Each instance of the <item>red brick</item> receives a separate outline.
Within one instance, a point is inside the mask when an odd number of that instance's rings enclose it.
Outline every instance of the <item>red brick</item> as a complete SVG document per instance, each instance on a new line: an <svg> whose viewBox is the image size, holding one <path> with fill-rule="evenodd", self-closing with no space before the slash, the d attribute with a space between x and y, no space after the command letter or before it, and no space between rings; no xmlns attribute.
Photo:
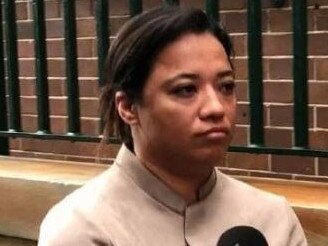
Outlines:
<svg viewBox="0 0 328 246"><path fill-rule="evenodd" d="M81 111L81 116L84 117L99 117L98 106L98 99L80 99Z"/></svg>
<svg viewBox="0 0 328 246"><path fill-rule="evenodd" d="M143 0L143 9L146 10L147 10L161 6L163 3L163 1L161 0Z"/></svg>
<svg viewBox="0 0 328 246"><path fill-rule="evenodd" d="M181 0L179 1L180 5L180 6L184 6L191 7L195 8L204 9L204 5L203 1L199 0Z"/></svg>
<svg viewBox="0 0 328 246"><path fill-rule="evenodd" d="M264 154L259 154L241 153L237 153L229 152L227 156L227 161L228 167L239 168L246 169L267 170L268 170L268 155Z"/></svg>
<svg viewBox="0 0 328 246"><path fill-rule="evenodd" d="M244 80L248 79L248 70L247 59L238 59L236 58L232 60L232 62L234 66L235 72L235 76L236 80Z"/></svg>
<svg viewBox="0 0 328 246"><path fill-rule="evenodd" d="M307 2L307 6L313 6L314 8L314 5L318 5L319 8L324 6L328 6L328 4L326 0L308 0Z"/></svg>
<svg viewBox="0 0 328 246"><path fill-rule="evenodd" d="M56 39L52 40L48 40L47 43L47 53L48 57L63 57L65 56L65 52L64 41L59 39Z"/></svg>
<svg viewBox="0 0 328 246"><path fill-rule="evenodd" d="M11 150L16 149L20 149L21 147L21 139L17 138L10 138L9 141L9 147Z"/></svg>
<svg viewBox="0 0 328 246"><path fill-rule="evenodd" d="M269 81L264 83L264 101L267 102L273 102L288 103L292 103L293 101L293 90L292 83L290 82L275 82Z"/></svg>
<svg viewBox="0 0 328 246"><path fill-rule="evenodd" d="M272 158L271 167L272 165L272 171L276 172L302 174L313 175L314 173L314 159L313 157L293 156L283 156L273 155Z"/></svg>
<svg viewBox="0 0 328 246"><path fill-rule="evenodd" d="M317 110L317 127L322 128L328 128L328 107L320 107L318 106L316 110Z"/></svg>
<svg viewBox="0 0 328 246"><path fill-rule="evenodd" d="M102 142L97 145L96 157L99 158L115 158L121 146L120 144L107 144L102 141Z"/></svg>
<svg viewBox="0 0 328 246"><path fill-rule="evenodd" d="M269 30L272 32L292 32L292 14L290 9L279 9L274 8L276 9L270 9L268 12ZM314 30L314 19L312 15L308 14L307 22L307 26L308 30Z"/></svg>
<svg viewBox="0 0 328 246"><path fill-rule="evenodd" d="M316 130L318 131L310 131L309 137L309 141L310 147L316 149L327 150L328 148L328 131L320 130Z"/></svg>
<svg viewBox="0 0 328 246"><path fill-rule="evenodd" d="M267 56L290 55L292 54L292 35L288 34L280 34L276 35L268 34L264 34L263 37L263 55Z"/></svg>
<svg viewBox="0 0 328 246"><path fill-rule="evenodd" d="M308 35L309 42L308 43L308 49L309 55L327 55L328 53L328 45L324 45L327 44L328 44L328 32L326 33L312 33ZM328 60L326 60L327 64L326 65L328 64ZM326 76L326 79L328 79L328 76Z"/></svg>
<svg viewBox="0 0 328 246"><path fill-rule="evenodd" d="M63 38L64 36L64 25L63 20L59 19L51 19L46 21L46 34L47 38Z"/></svg>
<svg viewBox="0 0 328 246"><path fill-rule="evenodd" d="M21 58L31 58L35 57L34 52L34 41L30 40L25 40L23 41L18 41L17 45L18 51L18 57Z"/></svg>
<svg viewBox="0 0 328 246"><path fill-rule="evenodd" d="M37 120L37 116L35 115L22 115L21 118L22 126L22 130L25 132L36 132L38 129Z"/></svg>
<svg viewBox="0 0 328 246"><path fill-rule="evenodd" d="M24 114L36 114L37 110L36 109L36 98L34 97L21 97L21 113Z"/></svg>
<svg viewBox="0 0 328 246"><path fill-rule="evenodd" d="M236 81L236 96L238 101L247 101L248 99L248 83L244 81Z"/></svg>
<svg viewBox="0 0 328 246"><path fill-rule="evenodd" d="M35 153L33 152L27 152L19 150L10 150L10 156L20 157L25 158L35 158Z"/></svg>
<svg viewBox="0 0 328 246"><path fill-rule="evenodd" d="M328 92L328 83L320 83L312 82L314 83L309 83L309 103L312 104L328 104L328 96L327 98Z"/></svg>
<svg viewBox="0 0 328 246"><path fill-rule="evenodd" d="M221 21L226 30L230 33L243 33L247 32L247 22L246 13L244 12L229 12L227 13L222 13L222 21Z"/></svg>
<svg viewBox="0 0 328 246"><path fill-rule="evenodd" d="M328 158L319 158L318 164L319 168L318 170L319 174L319 175L328 176Z"/></svg>
<svg viewBox="0 0 328 246"><path fill-rule="evenodd" d="M28 19L27 3L25 2L17 2L16 5L16 19L19 20L24 20Z"/></svg>
<svg viewBox="0 0 328 246"><path fill-rule="evenodd" d="M98 63L96 59L79 59L78 61L78 65L79 77L97 77L98 75Z"/></svg>
<svg viewBox="0 0 328 246"><path fill-rule="evenodd" d="M119 1L110 1L109 10L109 12L111 16L120 15L128 15L129 13L129 1L127 0L123 0Z"/></svg>
<svg viewBox="0 0 328 246"><path fill-rule="evenodd" d="M50 111L50 115L65 116L67 113L67 102L65 98L51 98L49 101Z"/></svg>
<svg viewBox="0 0 328 246"><path fill-rule="evenodd" d="M240 0L233 0L235 1L227 0L221 0L219 4L220 4L220 10L237 10L244 9L248 6L247 5L246 1Z"/></svg>
<svg viewBox="0 0 328 246"><path fill-rule="evenodd" d="M292 126L293 124L293 106L291 105L271 105L270 108L270 125L273 126Z"/></svg>
<svg viewBox="0 0 328 246"><path fill-rule="evenodd" d="M93 10L92 1L88 0L78 0L80 1L76 2L76 17L89 17L93 15Z"/></svg>
<svg viewBox="0 0 328 246"><path fill-rule="evenodd" d="M248 127L244 126L236 126L233 139L231 145L247 145L248 141Z"/></svg>
<svg viewBox="0 0 328 246"><path fill-rule="evenodd" d="M267 146L274 147L288 147L288 148L292 147L292 130L290 129L285 129L269 128L265 128L265 143Z"/></svg>
<svg viewBox="0 0 328 246"><path fill-rule="evenodd" d="M65 117L51 116L50 121L51 128L51 132L55 134L65 134L67 131L67 117Z"/></svg>
<svg viewBox="0 0 328 246"><path fill-rule="evenodd" d="M288 79L292 79L292 60L288 58L289 59L283 58L285 59L268 59L269 65L269 79L275 80Z"/></svg>
<svg viewBox="0 0 328 246"><path fill-rule="evenodd" d="M96 79L94 80L79 80L79 84L80 94L81 97L94 97L98 98L100 92L98 84L98 80Z"/></svg>
<svg viewBox="0 0 328 246"><path fill-rule="evenodd" d="M60 7L61 9L60 2L62 1L58 0L52 0L50 1L45 1L45 12L46 18L56 18L60 16Z"/></svg>
<svg viewBox="0 0 328 246"><path fill-rule="evenodd" d="M237 111L236 124L242 124L244 125L249 124L249 105L242 104L238 104L237 108L239 109Z"/></svg>
<svg viewBox="0 0 328 246"><path fill-rule="evenodd" d="M61 59L48 59L48 73L49 77L65 77L65 60Z"/></svg>
<svg viewBox="0 0 328 246"><path fill-rule="evenodd" d="M92 135L93 136L99 135L99 131L100 127L99 120L97 119L81 119L81 133L88 135Z"/></svg>
<svg viewBox="0 0 328 246"><path fill-rule="evenodd" d="M35 96L35 92L36 88L35 81L34 79L20 79L20 86L21 96Z"/></svg>
<svg viewBox="0 0 328 246"><path fill-rule="evenodd" d="M273 126L293 126L293 106L291 105L271 105L270 108L270 125ZM309 127L313 128L313 108L309 106L308 111L308 117Z"/></svg>
<svg viewBox="0 0 328 246"><path fill-rule="evenodd" d="M63 79L50 79L48 80L49 94L51 96L64 96L66 95L65 86L65 80Z"/></svg>
<svg viewBox="0 0 328 246"><path fill-rule="evenodd" d="M270 9L268 12L269 30L272 32L291 32L291 25L292 21L291 12L290 10L274 9Z"/></svg>
<svg viewBox="0 0 328 246"><path fill-rule="evenodd" d="M50 153L54 151L53 146L54 141L52 140L31 139L26 138L28 139L22 139L22 142L21 149L25 151L29 151L46 152Z"/></svg>
<svg viewBox="0 0 328 246"><path fill-rule="evenodd" d="M328 30L328 9L320 9L315 11L315 15L316 29L319 30L325 31Z"/></svg>
<svg viewBox="0 0 328 246"><path fill-rule="evenodd" d="M327 70L328 64L328 59L317 59L315 62L315 69L316 77L314 77L318 80L323 80L328 81L328 68Z"/></svg>
<svg viewBox="0 0 328 246"><path fill-rule="evenodd" d="M233 45L235 56L246 56L247 54L247 46L246 35L244 34L240 35L231 35L231 40L233 44Z"/></svg>
<svg viewBox="0 0 328 246"><path fill-rule="evenodd" d="M95 52L92 50L94 49L93 44L95 40L96 39L78 39L77 42L77 50L78 56L79 58L86 57L91 57L95 55Z"/></svg>
<svg viewBox="0 0 328 246"><path fill-rule="evenodd" d="M81 156L95 156L98 143L78 142L73 142L61 140L55 140L53 144L53 148L57 153L71 155L77 154Z"/></svg>
<svg viewBox="0 0 328 246"><path fill-rule="evenodd" d="M27 59L29 60L23 59L25 60L20 59L19 62L19 76L26 77L35 77L35 59Z"/></svg>
<svg viewBox="0 0 328 246"><path fill-rule="evenodd" d="M94 19L78 19L76 23L77 27L76 29L78 38L79 37L94 37L96 34L96 24Z"/></svg>

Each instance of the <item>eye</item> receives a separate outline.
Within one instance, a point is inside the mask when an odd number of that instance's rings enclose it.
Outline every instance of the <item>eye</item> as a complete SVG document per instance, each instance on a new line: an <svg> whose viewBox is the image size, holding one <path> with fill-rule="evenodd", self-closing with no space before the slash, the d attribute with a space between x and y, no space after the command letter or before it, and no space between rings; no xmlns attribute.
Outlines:
<svg viewBox="0 0 328 246"><path fill-rule="evenodd" d="M172 94L173 94L179 97L190 97L194 95L197 91L197 89L195 85L185 85L181 86L177 86L177 87L173 89Z"/></svg>
<svg viewBox="0 0 328 246"><path fill-rule="evenodd" d="M235 89L236 86L234 81L225 81L227 82L222 82L219 86L219 88L220 92L221 92L226 95L232 95L234 93Z"/></svg>

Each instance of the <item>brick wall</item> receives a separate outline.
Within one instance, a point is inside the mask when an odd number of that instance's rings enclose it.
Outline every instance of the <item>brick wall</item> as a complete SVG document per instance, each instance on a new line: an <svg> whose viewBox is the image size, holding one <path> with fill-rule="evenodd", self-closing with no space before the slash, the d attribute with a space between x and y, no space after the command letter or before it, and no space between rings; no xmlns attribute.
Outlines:
<svg viewBox="0 0 328 246"><path fill-rule="evenodd" d="M277 147L291 147L293 143L292 114L293 91L292 86L292 44L290 0L287 0L283 8L274 8L270 0L264 0L262 16L263 42L263 59L265 135L267 145ZM310 146L317 149L328 149L328 0L308 0L309 62L309 102ZM78 58L82 133L94 135L99 134L97 74L97 52L95 35L94 0L77 0L76 8L77 12ZM320 158L259 154L229 153L225 163L221 164L223 170L229 173L296 179L328 181L328 158ZM61 0L46 0L46 16L49 83L50 97L51 126L53 133L65 133L67 128L63 31ZM237 120L238 124L233 144L246 144L249 138L248 133L249 111L248 113L247 70L246 0L221 0L221 21L230 33L235 46L236 57L234 59L238 89L238 100L239 108ZM21 102L23 131L37 131L34 67L34 51L31 1L17 1L18 37L19 70L21 85ZM73 143L69 141L25 139L12 139L10 143L11 155L70 160L108 162L108 158L114 157L119 147L114 145L104 147L100 149L97 143ZM110 0L110 15L111 35L114 36L118 29L128 18L128 0L120 1ZM203 8L203 0L180 0L180 4ZM160 5L162 0L145 0L144 9Z"/></svg>

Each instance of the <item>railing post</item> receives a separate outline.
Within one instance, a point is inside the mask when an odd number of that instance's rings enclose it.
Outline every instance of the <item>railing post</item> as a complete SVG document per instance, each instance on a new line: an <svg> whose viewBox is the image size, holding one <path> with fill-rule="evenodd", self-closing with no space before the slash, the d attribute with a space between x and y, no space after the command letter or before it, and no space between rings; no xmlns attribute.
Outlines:
<svg viewBox="0 0 328 246"><path fill-rule="evenodd" d="M250 114L250 145L258 145L260 146L264 144L263 125L263 91L262 68L262 57L261 14L261 1L255 0L247 0L248 10L247 12L248 16L248 51L249 57L248 62L249 80Z"/></svg>
<svg viewBox="0 0 328 246"><path fill-rule="evenodd" d="M100 86L104 84L104 69L106 58L110 43L109 39L110 37L110 33L108 15L108 0L96 0L96 12L97 34L97 40L98 62L98 68L99 84Z"/></svg>
<svg viewBox="0 0 328 246"><path fill-rule="evenodd" d="M219 6L218 2L220 1L217 0L206 0L206 12L213 20L218 21L219 21Z"/></svg>
<svg viewBox="0 0 328 246"><path fill-rule="evenodd" d="M50 133L49 107L48 82L46 45L45 36L46 36L45 31L44 0L33 0L32 4L33 6L34 28L34 36L35 34L34 43L35 47L36 75L36 89L37 101L38 123L38 133L41 134L46 133Z"/></svg>
<svg viewBox="0 0 328 246"><path fill-rule="evenodd" d="M67 86L68 108L68 135L74 135L80 133L80 112L79 99L78 76L77 54L76 33L76 19L75 4L75 0L63 0L64 16L65 40L66 67Z"/></svg>
<svg viewBox="0 0 328 246"><path fill-rule="evenodd" d="M2 18L2 4L0 4L0 21L1 19L0 28L0 131L7 131L8 129L8 125L7 121L8 117L7 113L6 92L6 83L4 69L4 64L3 43L3 39ZM9 144L8 137L0 137L0 155L9 155Z"/></svg>
<svg viewBox="0 0 328 246"><path fill-rule="evenodd" d="M172 6L176 5L179 5L179 0L165 0L165 3L168 5L174 5Z"/></svg>
<svg viewBox="0 0 328 246"><path fill-rule="evenodd" d="M293 64L294 92L294 146L300 148L304 148L308 147L308 96L307 81L308 77L307 58L307 1L305 0L292 1L293 17L293 51L294 55Z"/></svg>
<svg viewBox="0 0 328 246"><path fill-rule="evenodd" d="M21 131L20 106L20 95L18 73L17 46L17 41L16 14L15 1L11 0L5 0L4 3L5 29L6 48L7 64L8 83L9 107L9 113L10 117L9 122L9 130L14 132L17 131Z"/></svg>
<svg viewBox="0 0 328 246"><path fill-rule="evenodd" d="M130 15L133 16L134 16L142 12L142 8L143 8L142 4L142 0L129 0L129 5Z"/></svg>

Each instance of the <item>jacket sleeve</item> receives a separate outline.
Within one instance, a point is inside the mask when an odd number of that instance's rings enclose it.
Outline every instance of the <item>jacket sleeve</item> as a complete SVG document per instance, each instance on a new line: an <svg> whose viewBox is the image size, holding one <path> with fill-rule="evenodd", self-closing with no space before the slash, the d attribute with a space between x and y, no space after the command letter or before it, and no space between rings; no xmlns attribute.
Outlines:
<svg viewBox="0 0 328 246"><path fill-rule="evenodd" d="M52 208L41 224L39 238L38 242L38 246L70 246L74 245L83 246L112 246L112 244L107 236L81 213L80 213L69 208L62 207L58 207Z"/></svg>

